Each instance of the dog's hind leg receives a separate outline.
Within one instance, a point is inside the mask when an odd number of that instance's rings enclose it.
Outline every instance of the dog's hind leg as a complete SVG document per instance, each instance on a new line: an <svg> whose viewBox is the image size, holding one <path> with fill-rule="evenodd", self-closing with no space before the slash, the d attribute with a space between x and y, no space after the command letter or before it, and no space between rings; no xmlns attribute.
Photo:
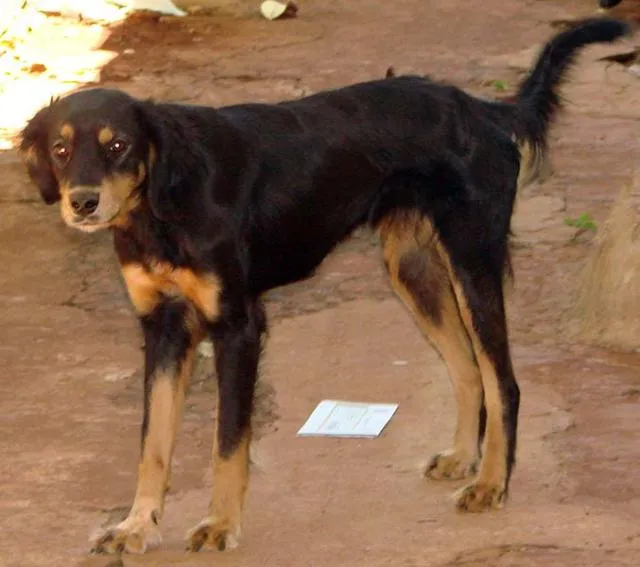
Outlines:
<svg viewBox="0 0 640 567"><path fill-rule="evenodd" d="M442 238L441 255L447 262L451 283L464 324L472 345L476 361L481 373L486 419L481 461L477 479L458 493L457 506L459 510L474 512L500 507L507 496L508 486L515 459L517 428L520 394L513 370L510 354L503 291L504 268L506 253L506 235L504 240L479 246L469 243L469 238L458 230L449 232L446 239ZM466 226L471 235L480 233L478 226Z"/></svg>
<svg viewBox="0 0 640 567"><path fill-rule="evenodd" d="M461 317L445 260L441 256L437 237L430 222L416 212L397 212L388 216L378 226L383 248L384 260L394 289L413 315L421 331L441 355L448 369L457 403L457 420L453 447L433 456L425 471L426 476L433 479L459 479L467 477L476 472L478 457L478 441L480 434L480 417L482 406L482 386L481 377L471 342Z"/></svg>

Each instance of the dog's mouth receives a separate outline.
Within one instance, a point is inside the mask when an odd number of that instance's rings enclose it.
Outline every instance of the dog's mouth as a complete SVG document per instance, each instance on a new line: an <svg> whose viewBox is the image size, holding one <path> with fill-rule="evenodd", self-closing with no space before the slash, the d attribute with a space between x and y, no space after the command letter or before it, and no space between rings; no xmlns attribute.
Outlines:
<svg viewBox="0 0 640 567"><path fill-rule="evenodd" d="M100 222L90 221L86 219L82 219L81 221L74 223L73 227L83 232L91 233L99 231L108 228L111 224L107 222Z"/></svg>
<svg viewBox="0 0 640 567"><path fill-rule="evenodd" d="M78 216L71 218L68 223L71 227L79 230L83 232L91 233L106 229L110 227L118 216L118 212L106 220L98 215L92 215L88 217L82 217Z"/></svg>

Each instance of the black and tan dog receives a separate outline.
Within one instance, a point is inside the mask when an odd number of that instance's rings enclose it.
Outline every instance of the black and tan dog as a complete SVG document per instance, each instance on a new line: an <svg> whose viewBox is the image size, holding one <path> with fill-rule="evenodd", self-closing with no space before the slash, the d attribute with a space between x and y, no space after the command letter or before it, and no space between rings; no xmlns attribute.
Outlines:
<svg viewBox="0 0 640 567"><path fill-rule="evenodd" d="M132 303L140 319L145 341L144 413L137 493L128 518L97 537L94 549L99 552L141 552L161 542L159 529L172 454L196 346L206 335L214 341L220 404L213 453L214 489L207 517L189 533L189 549L210 545L223 549L234 547L240 535L243 504L247 487L252 399L266 320L260 297L264 291L310 276L326 255L358 226L368 223L378 231L390 280L422 330L444 358L453 382L459 412L453 447L434 456L424 473L432 479L459 479L478 474L458 495L457 508L463 511L481 511L502 506L515 460L519 392L511 364L503 298L503 279L509 267L508 234L517 186L535 179L545 158L547 130L559 105L557 90L578 49L590 43L612 41L626 33L625 25L612 19L590 20L551 39L521 87L515 103L480 101L456 88L417 77L391 77L278 104L246 104L218 109L141 101L117 91L98 89L74 93L39 111L24 129L21 149L30 175L47 203L59 202L65 223L88 233L109 227Z"/></svg>

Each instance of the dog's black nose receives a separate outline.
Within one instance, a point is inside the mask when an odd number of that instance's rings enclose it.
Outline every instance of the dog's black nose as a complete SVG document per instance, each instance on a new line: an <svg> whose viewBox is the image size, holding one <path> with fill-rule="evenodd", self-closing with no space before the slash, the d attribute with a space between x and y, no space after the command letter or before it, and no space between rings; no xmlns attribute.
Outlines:
<svg viewBox="0 0 640 567"><path fill-rule="evenodd" d="M97 209L99 202L99 194L94 192L82 192L73 195L71 198L71 207L76 214L80 216L87 216L92 213Z"/></svg>

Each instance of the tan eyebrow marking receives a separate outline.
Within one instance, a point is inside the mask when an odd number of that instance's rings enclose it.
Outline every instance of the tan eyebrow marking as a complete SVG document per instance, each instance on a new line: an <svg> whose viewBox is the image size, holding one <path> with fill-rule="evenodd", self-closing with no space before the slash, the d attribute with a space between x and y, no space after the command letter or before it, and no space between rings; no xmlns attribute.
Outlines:
<svg viewBox="0 0 640 567"><path fill-rule="evenodd" d="M108 127L104 127L100 129L98 135L98 139L101 144L105 145L111 141L114 137L114 132Z"/></svg>
<svg viewBox="0 0 640 567"><path fill-rule="evenodd" d="M67 141L72 141L75 133L73 126L67 123L63 124L60 130L60 136L66 140Z"/></svg>

